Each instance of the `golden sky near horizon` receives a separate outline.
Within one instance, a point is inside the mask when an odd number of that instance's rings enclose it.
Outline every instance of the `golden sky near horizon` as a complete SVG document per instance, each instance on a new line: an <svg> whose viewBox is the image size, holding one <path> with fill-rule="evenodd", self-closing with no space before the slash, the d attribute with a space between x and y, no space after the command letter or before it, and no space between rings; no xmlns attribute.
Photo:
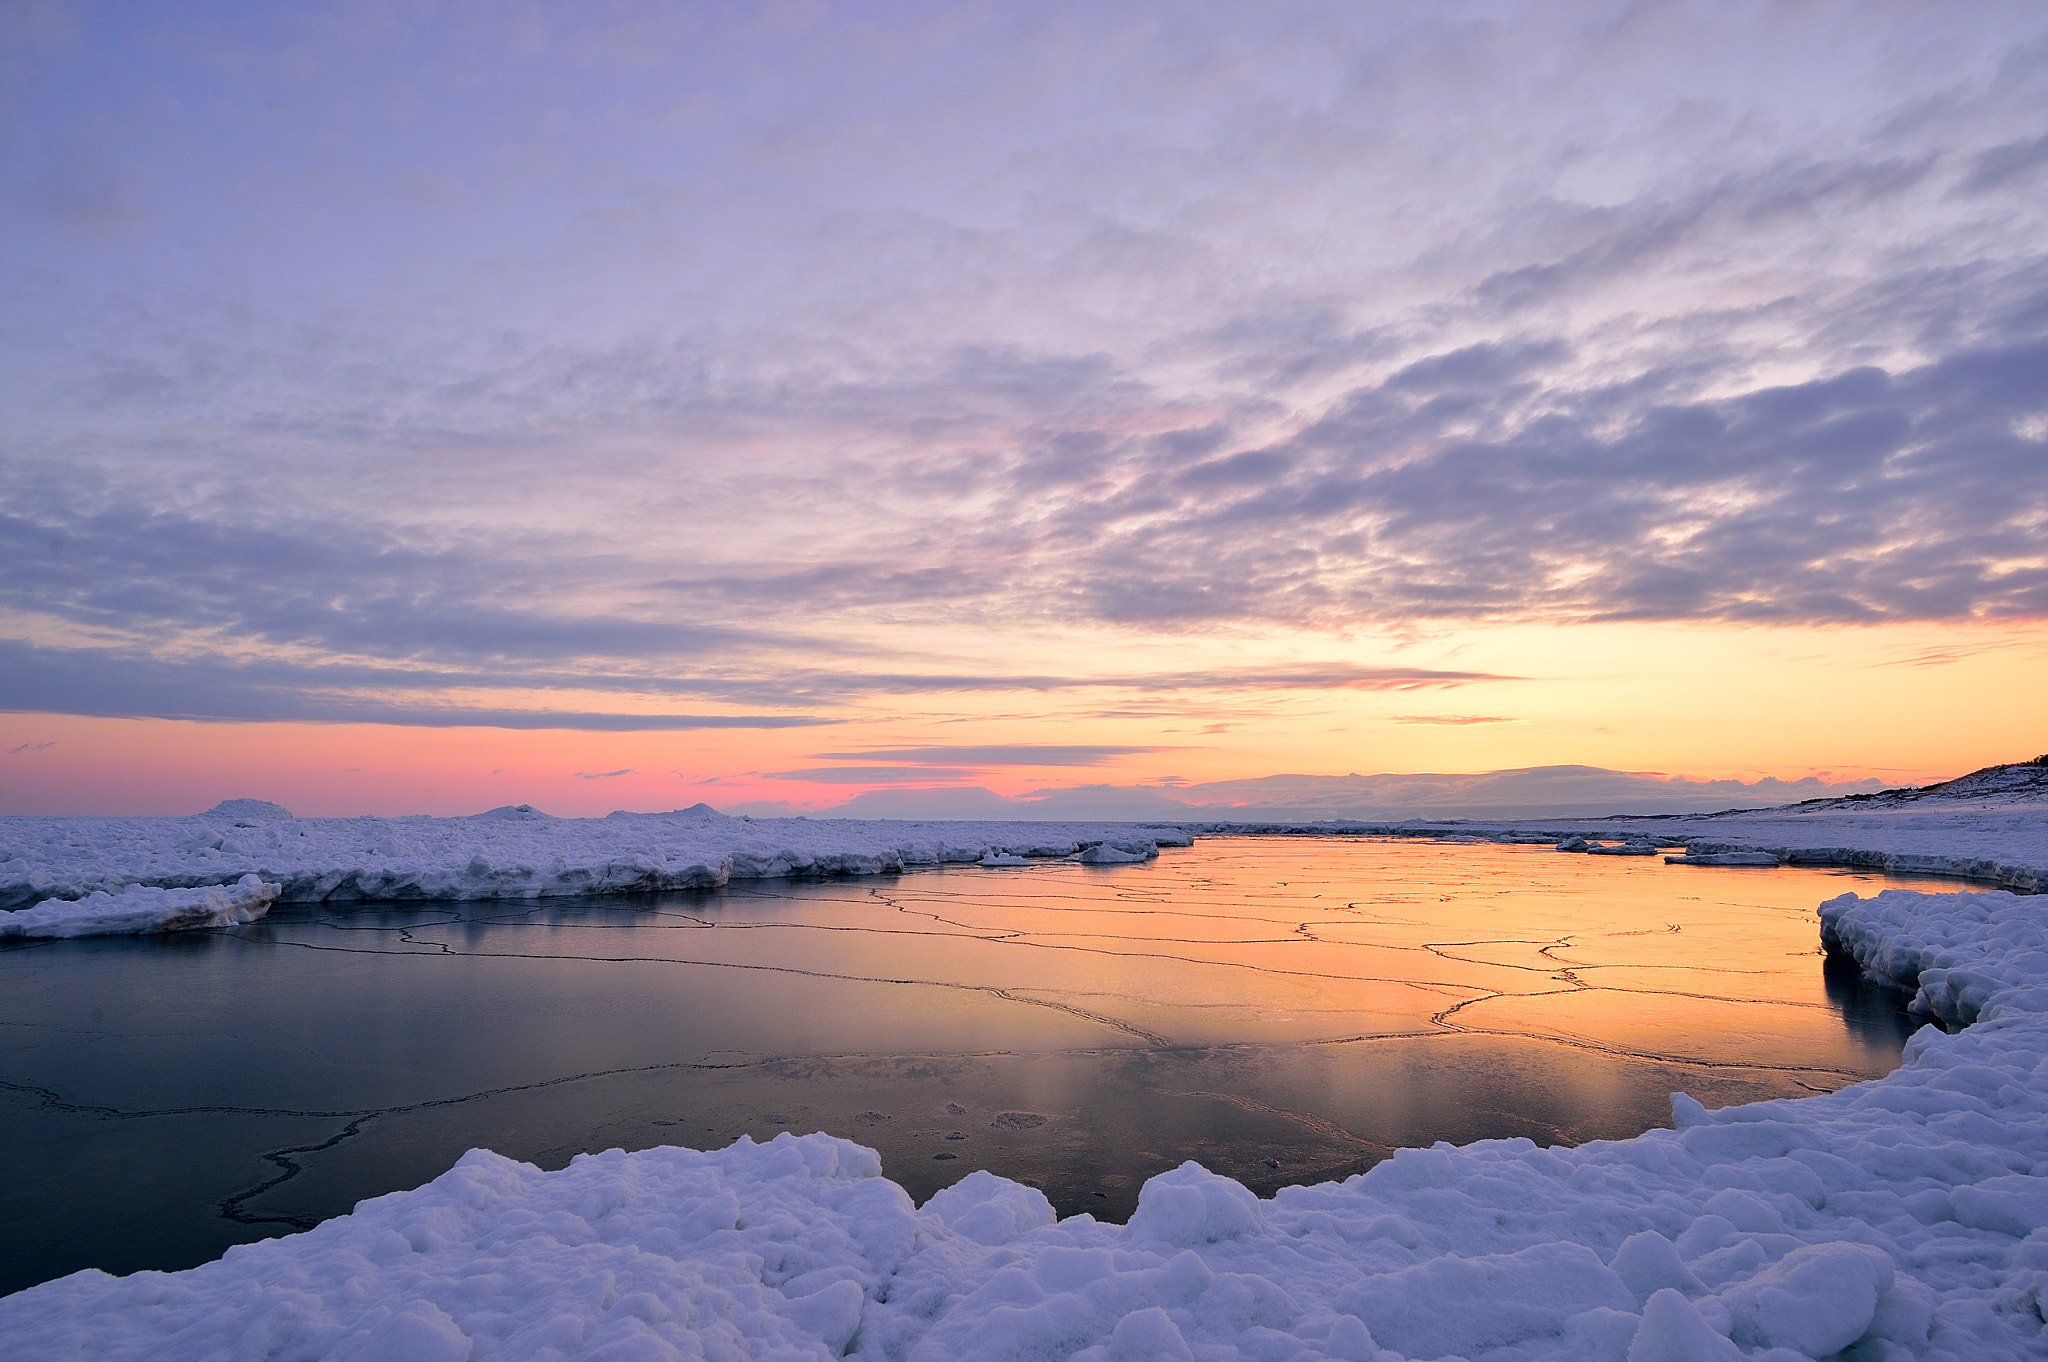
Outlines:
<svg viewBox="0 0 2048 1362"><path fill-rule="evenodd" d="M1084 783L1184 785L1287 773L1468 772L1577 763L1702 780L1922 783L2037 754L2041 739L2040 677L2048 673L2048 638L2028 626L1813 629L1607 625L1504 628L1412 642L1391 655L1501 679L1158 690L1112 687L868 697L829 726L665 732L0 715L0 747L17 773L1 812L155 813L196 811L229 796L271 798L302 814L463 813L523 801L563 816L712 805L830 807L877 783L909 787L979 786L1007 796ZM979 761L968 748L1043 745L1050 737L1063 745L1137 749L1039 765L1028 750ZM1112 658L1067 656L1074 669L1104 674ZM576 697L538 693L535 707L566 707ZM910 765L888 754L925 748Z"/></svg>

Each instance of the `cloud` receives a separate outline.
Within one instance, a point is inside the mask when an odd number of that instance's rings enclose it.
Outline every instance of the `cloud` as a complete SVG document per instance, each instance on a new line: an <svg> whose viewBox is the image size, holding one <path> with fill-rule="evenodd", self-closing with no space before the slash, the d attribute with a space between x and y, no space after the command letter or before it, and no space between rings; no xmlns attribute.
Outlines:
<svg viewBox="0 0 2048 1362"><path fill-rule="evenodd" d="M578 772L574 773L575 778L588 781L610 779L635 774L631 768L623 768L607 772L595 773Z"/></svg>
<svg viewBox="0 0 2048 1362"><path fill-rule="evenodd" d="M1973 348L1897 373L1871 366L1727 397L1624 405L1611 391L1547 386L1537 398L1513 386L1419 401L1402 373L1348 395L1329 416L1269 452L1269 477L1243 488L1211 481L1174 497L1158 514L1104 523L1067 549L1074 588L1114 619L1166 622L1226 616L1333 622L1349 619L1653 619L1828 623L2048 614L2048 464L2040 443L2014 434L2016 419L2048 403L2048 338L2028 337ZM1411 451L1393 462L1377 453L1392 447ZM1480 362L1451 355L1460 374Z"/></svg>
<svg viewBox="0 0 2048 1362"><path fill-rule="evenodd" d="M1830 782L1817 778L1708 781L1582 766L1547 766L1468 774L1388 774L1342 777L1287 775L1180 785L1169 790L1151 786L1094 785L1044 789L1009 798L979 788L869 791L843 803L812 812L846 817L971 818L990 817L1275 822L1345 819L1392 822L1412 818L1534 818L1714 812L1734 808L1756 808L1874 790L1883 782L1865 779ZM756 812L755 805L735 805L728 812Z"/></svg>
<svg viewBox="0 0 2048 1362"><path fill-rule="evenodd" d="M674 677L644 670L574 672L500 659L486 670L311 660L294 657L163 657L132 647L51 647L0 637L0 711L221 720L261 720L634 731L797 728L845 722L834 710L867 696L1021 691L1042 693L1102 689L1164 693L1328 689L1413 691L1510 678L1475 672L1347 665L1096 675L862 673L854 670L774 669L736 659L725 674ZM683 693L728 703L820 707L827 713L694 713L575 710L477 703L477 695L509 690L625 693L640 696ZM953 750L939 747L827 756L833 759L1068 765L1155 749L1137 747L1001 745ZM620 658L612 665L646 668L665 659Z"/></svg>
<svg viewBox="0 0 2048 1362"><path fill-rule="evenodd" d="M1501 716L1452 715L1391 715L1392 722L1407 725L1469 726L1522 722L1517 719Z"/></svg>
<svg viewBox="0 0 2048 1362"><path fill-rule="evenodd" d="M9 756L48 749L56 745L54 740L38 742L25 742L5 750L5 754Z"/></svg>
<svg viewBox="0 0 2048 1362"><path fill-rule="evenodd" d="M1980 153L1974 159L1971 170L1958 187L1963 193L1981 193L1997 189L2020 177L2035 173L2048 166L2048 134L2029 139L2003 144Z"/></svg>
<svg viewBox="0 0 2048 1362"><path fill-rule="evenodd" d="M764 778L834 784L934 784L955 783L973 778L978 772L971 769L931 766L896 767L878 766L848 766L808 768L763 773Z"/></svg>
<svg viewBox="0 0 2048 1362"><path fill-rule="evenodd" d="M816 754L822 759L888 762L939 765L961 762L977 767L1006 766L1095 766L1120 756L1158 752L1172 749L1151 746L1012 744L1008 745L936 745L851 752L830 752Z"/></svg>
<svg viewBox="0 0 2048 1362"><path fill-rule="evenodd" d="M1423 668L1328 664L1207 669L1184 671L1053 675L1020 673L964 674L860 674L816 681L806 678L792 683L794 693L803 694L815 683L822 692L835 683L849 693L920 693L954 691L1058 691L1097 688L1161 692L1206 691L1323 690L1404 691L1524 679L1496 673Z"/></svg>
<svg viewBox="0 0 2048 1362"><path fill-rule="evenodd" d="M301 667L278 663L236 663L213 659L173 661L107 649L51 649L0 638L0 711L227 721L252 720L631 732L713 729L778 729L834 723L835 719L806 715L637 713L482 707L395 699L384 690L412 690L421 679L414 674L382 675L377 668Z"/></svg>

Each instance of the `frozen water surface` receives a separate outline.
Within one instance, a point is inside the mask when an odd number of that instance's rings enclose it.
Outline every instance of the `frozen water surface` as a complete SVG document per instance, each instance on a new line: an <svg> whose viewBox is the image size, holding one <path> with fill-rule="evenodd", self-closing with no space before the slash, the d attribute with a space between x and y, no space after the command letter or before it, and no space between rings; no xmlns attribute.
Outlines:
<svg viewBox="0 0 2048 1362"><path fill-rule="evenodd" d="M742 822L697 812L569 823L514 809L474 820L296 820L267 805L173 820L0 820L0 902L39 915L25 936L202 917L242 924L143 939L29 940L5 948L4 1244L122 1266L328 1214L361 1190L433 1179L183 1272L79 1272L0 1299L0 1339L21 1358L461 1358L1272 1359L1960 1361L2048 1356L2048 911L2010 892L1928 892L1780 864L1956 874L2024 890L2048 881L2048 767L2034 762L1894 795L1716 818L1387 829L1402 836L1616 841L1634 831L1698 854L1747 853L1753 869L1479 846L1222 845L1104 868L1010 864L1101 847L1139 858L1187 830ZM567 905L550 896L725 882L726 894ZM203 897L248 875L280 891L272 918ZM1884 1077L1903 1025L1863 977L1910 990L1921 1026ZM1110 1209L1148 1172L1126 1225L1053 1205ZM991 869L889 879L879 871L968 861ZM840 1126L846 1110L862 1142L769 1131ZM1156 1173L1184 1149L1273 1196L1189 1163ZM814 886L772 883L788 873L870 876ZM1433 873L1366 875L1373 855ZM378 889L449 904L367 905Z"/></svg>
<svg viewBox="0 0 2048 1362"><path fill-rule="evenodd" d="M428 1181L475 1145L554 1169L584 1150L726 1143L823 1129L878 1149L885 1172L920 1201L979 1167L1041 1187L1061 1213L1127 1219L1145 1179L1191 1158L1260 1192L1360 1172L1402 1146L1522 1135L1545 1145L1628 1135L1667 1121L1674 1089L1716 1106L1834 1089L1893 1069L1910 1028L1897 994L1823 962L1814 907L1821 899L1907 881L1824 869L1742 873L1558 854L1548 848L1357 840L1207 839L1148 863L981 868L821 882L767 881L628 899L277 907L263 920L222 932L42 944L0 953L4 1143L21 1154L1 1195L10 1289L88 1265L116 1271L192 1266L229 1246L343 1214L359 1199Z"/></svg>

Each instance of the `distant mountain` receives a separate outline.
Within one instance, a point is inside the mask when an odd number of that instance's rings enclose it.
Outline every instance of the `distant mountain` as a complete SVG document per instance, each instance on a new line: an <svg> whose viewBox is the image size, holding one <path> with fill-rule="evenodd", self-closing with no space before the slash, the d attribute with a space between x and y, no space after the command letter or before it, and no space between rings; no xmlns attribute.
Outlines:
<svg viewBox="0 0 2048 1362"><path fill-rule="evenodd" d="M1252 779L1168 786L1085 785L1001 796L979 786L873 790L830 808L811 811L814 816L937 819L1055 819L1295 821L1338 819L1396 821L1407 818L1462 818L1595 817L1616 814L1705 813L1739 808L1754 809L1855 795L1876 795L1878 780L1825 782L1817 778L1706 781L1564 764L1488 772L1323 776L1284 774ZM794 812L782 806L734 805L728 812L765 814Z"/></svg>

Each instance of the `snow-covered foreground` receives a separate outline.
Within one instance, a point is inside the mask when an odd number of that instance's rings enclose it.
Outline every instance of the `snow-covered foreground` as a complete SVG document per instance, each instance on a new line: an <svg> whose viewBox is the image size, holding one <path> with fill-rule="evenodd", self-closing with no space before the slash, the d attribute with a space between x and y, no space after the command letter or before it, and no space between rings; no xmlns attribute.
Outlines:
<svg viewBox="0 0 2048 1362"><path fill-rule="evenodd" d="M1404 1152L1345 1183L1283 1189L1270 1203L1191 1164L1150 1180L1128 1226L1060 1220L1038 1191L979 1172L917 1209L864 1148L820 1134L701 1153L673 1148L584 1156L554 1174L477 1150L426 1187L374 1199L310 1232L232 1249L219 1261L184 1273L76 1274L0 1300L0 1335L21 1358L602 1358L1215 1359L1413 1358L1526 1359L1941 1358L1963 1361L2048 1354L2048 1053L2048 923L2035 901L2013 895L1886 892L1869 901L1846 895L1823 909L1828 938L1886 977L1920 988L1918 1004L1966 1030L1918 1032L1893 1076L1826 1096L1710 1112L1674 1097L1676 1128L1567 1150L1508 1140Z"/></svg>
<svg viewBox="0 0 2048 1362"><path fill-rule="evenodd" d="M0 818L0 911L0 935L77 935L99 922L122 922L104 930L145 931L133 913L111 918L96 896L120 895L125 909L145 903L131 886L182 890L231 885L253 874L283 902L517 899L717 887L735 879L891 873L919 866L984 862L994 867L1029 863L1026 858L1071 857L1093 864L1129 863L1153 857L1160 846L1188 846L1192 834L1177 827L1119 824L914 822L730 818L704 806L668 814L617 813L599 819L558 819L521 805L464 818L295 818L279 805L235 799L185 818ZM192 925L183 900L165 899L161 931Z"/></svg>

